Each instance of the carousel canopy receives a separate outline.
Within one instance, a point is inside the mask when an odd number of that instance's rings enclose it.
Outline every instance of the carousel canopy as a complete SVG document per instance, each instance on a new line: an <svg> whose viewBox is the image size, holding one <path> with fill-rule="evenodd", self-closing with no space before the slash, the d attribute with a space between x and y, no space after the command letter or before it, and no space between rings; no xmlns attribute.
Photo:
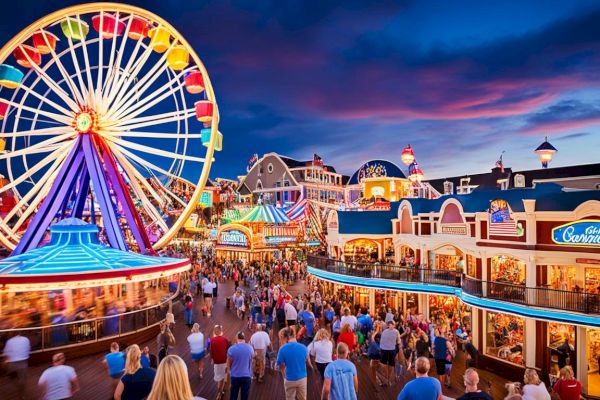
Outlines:
<svg viewBox="0 0 600 400"><path fill-rule="evenodd" d="M51 240L47 245L18 255L9 257L0 261L0 284L24 284L92 280L97 281L105 278L116 279L123 277L129 279L134 275L140 273L146 274L161 271L166 271L187 265L189 269L189 261L173 258L149 256L131 252L115 249L99 242L97 226L74 218L67 218L51 226Z"/></svg>
<svg viewBox="0 0 600 400"><path fill-rule="evenodd" d="M286 215L284 211L275 207L271 205L259 205L250 210L248 213L238 220L238 222L263 223L283 223L290 222L290 218Z"/></svg>
<svg viewBox="0 0 600 400"><path fill-rule="evenodd" d="M288 210L286 214L291 219L289 220L298 221L304 219L305 215L306 206L307 200L305 199L301 199Z"/></svg>

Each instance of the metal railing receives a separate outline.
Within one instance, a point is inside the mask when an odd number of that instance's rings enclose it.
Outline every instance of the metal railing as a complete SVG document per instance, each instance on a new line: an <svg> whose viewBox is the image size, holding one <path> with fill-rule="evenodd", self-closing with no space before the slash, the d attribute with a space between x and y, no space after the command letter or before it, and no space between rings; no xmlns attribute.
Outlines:
<svg viewBox="0 0 600 400"><path fill-rule="evenodd" d="M600 314L600 294L578 291L568 291L539 287L527 287L522 285L500 282L485 281L464 276L454 271L426 269L419 266L410 267L373 263L349 263L325 257L308 255L308 265L325 271L364 278L377 278L395 280L412 283L431 284L460 288L465 293L473 296L497 300L529 306L562 310L587 314Z"/></svg>
<svg viewBox="0 0 600 400"><path fill-rule="evenodd" d="M39 327L9 329L0 331L0 349L10 336L16 332L30 340L32 352L39 352L62 347L90 343L112 338L116 339L122 336L141 331L158 324L165 318L171 304L175 305L174 301L179 295L178 291L174 295L154 306L129 312L84 320Z"/></svg>

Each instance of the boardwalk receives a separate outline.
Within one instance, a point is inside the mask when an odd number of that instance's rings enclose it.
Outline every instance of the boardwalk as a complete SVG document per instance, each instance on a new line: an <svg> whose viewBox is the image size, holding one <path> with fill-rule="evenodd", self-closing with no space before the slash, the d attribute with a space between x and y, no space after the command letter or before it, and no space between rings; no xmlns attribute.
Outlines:
<svg viewBox="0 0 600 400"><path fill-rule="evenodd" d="M81 390L73 399L98 400L107 400L111 398L110 382L101 364L102 354L68 361L67 364L75 368L80 379ZM175 351L170 352L180 355L189 364L190 378L194 394L209 399L216 398L216 386L213 380L213 374L211 362L206 358L203 380L199 378L196 369L192 367L190 354L186 339L190 331L183 323L183 315L176 315L177 322L174 332L177 342ZM233 312L225 308L225 296L232 294L233 286L230 282L220 285L219 294L212 317L204 317L200 315L201 303L196 303L194 320L200 323L204 334L209 334L216 323L222 324L227 338L232 339L238 330L246 330L245 323L238 319ZM368 360L363 360L358 363L359 379L359 399L395 399L406 380L403 379L391 388L378 388L369 380ZM252 383L250 399L285 399L282 377L279 372L267 371L264 383ZM460 396L464 390L461 376L464 371L464 361L463 354L459 352L452 375L453 388L448 390L444 389L444 395L454 398ZM490 373L481 371L482 381L492 381L492 398L504 398L504 380ZM38 399L37 381L42 372L48 365L31 366L29 373L29 399ZM321 385L317 370L309 371L308 388L308 399L320 399ZM16 392L7 377L0 377L0 383L3 393L0 399L16 399ZM304 285L300 283L288 289L294 294L304 290ZM153 353L157 354L157 347L154 340L147 343ZM248 338L251 333L247 330Z"/></svg>

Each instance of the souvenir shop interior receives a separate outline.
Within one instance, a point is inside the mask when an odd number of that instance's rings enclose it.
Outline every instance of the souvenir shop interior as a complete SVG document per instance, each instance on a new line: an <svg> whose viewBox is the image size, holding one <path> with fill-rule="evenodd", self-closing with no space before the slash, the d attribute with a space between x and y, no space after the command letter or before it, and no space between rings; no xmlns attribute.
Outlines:
<svg viewBox="0 0 600 400"><path fill-rule="evenodd" d="M345 262L376 262L380 259L379 254L379 246L376 241L368 239L357 239L349 241L345 245L344 252Z"/></svg>
<svg viewBox="0 0 600 400"><path fill-rule="evenodd" d="M413 249L409 246L405 245L401 245L400 248L400 264L404 264L411 265L415 263L415 253Z"/></svg>
<svg viewBox="0 0 600 400"><path fill-rule="evenodd" d="M572 291L576 286L582 287L581 282L577 278L577 271L576 267L572 266L556 265L548 266L548 284L550 288L560 290L567 290Z"/></svg>
<svg viewBox="0 0 600 400"><path fill-rule="evenodd" d="M489 356L519 365L524 365L524 326L525 320L522 318L502 313L486 312L486 327L487 329L485 354Z"/></svg>
<svg viewBox="0 0 600 400"><path fill-rule="evenodd" d="M518 285L525 285L526 263L510 256L501 255L492 257L491 262L491 281L495 282L508 283Z"/></svg>
<svg viewBox="0 0 600 400"><path fill-rule="evenodd" d="M600 328L588 328L587 331L588 377L588 395L595 396L600 396L600 371L599 367L600 361Z"/></svg>
<svg viewBox="0 0 600 400"><path fill-rule="evenodd" d="M576 330L574 325L555 323L548 323L548 348L550 351L550 373L558 377L559 367L559 359L557 349L564 344L565 339L569 339L569 343L572 348L572 355L576 355ZM570 365L576 370L576 363L574 359L569 361Z"/></svg>
<svg viewBox="0 0 600 400"><path fill-rule="evenodd" d="M466 260L466 273L468 276L475 277L477 276L477 270L476 257L472 255L467 255Z"/></svg>
<svg viewBox="0 0 600 400"><path fill-rule="evenodd" d="M458 263L464 256L463 252L457 248L451 245L447 245L430 252L430 258L429 263L434 269L441 270L455 270Z"/></svg>
<svg viewBox="0 0 600 400"><path fill-rule="evenodd" d="M429 319L435 321L439 319L454 318L463 323L470 323L471 319L471 307L461 302L458 298L453 296L433 295L429 295Z"/></svg>
<svg viewBox="0 0 600 400"><path fill-rule="evenodd" d="M600 293L600 268L589 267L585 269L585 291L592 293Z"/></svg>

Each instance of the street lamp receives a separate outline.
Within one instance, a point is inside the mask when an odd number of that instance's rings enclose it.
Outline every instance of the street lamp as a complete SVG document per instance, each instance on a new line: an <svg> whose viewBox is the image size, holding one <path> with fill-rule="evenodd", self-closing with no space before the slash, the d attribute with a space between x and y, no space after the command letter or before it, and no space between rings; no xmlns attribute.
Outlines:
<svg viewBox="0 0 600 400"><path fill-rule="evenodd" d="M422 170L418 165L417 161L416 160L411 164L409 166L409 175L408 179L412 182L415 183L419 183L423 180L424 176L424 174Z"/></svg>
<svg viewBox="0 0 600 400"><path fill-rule="evenodd" d="M558 150L548 142L547 135L545 141L536 148L535 153L537 153L543 168L547 168L549 163L553 158L554 154Z"/></svg>
<svg viewBox="0 0 600 400"><path fill-rule="evenodd" d="M404 164L408 166L412 164L414 162L415 158L414 152L409 143L403 150L401 154L401 159Z"/></svg>

